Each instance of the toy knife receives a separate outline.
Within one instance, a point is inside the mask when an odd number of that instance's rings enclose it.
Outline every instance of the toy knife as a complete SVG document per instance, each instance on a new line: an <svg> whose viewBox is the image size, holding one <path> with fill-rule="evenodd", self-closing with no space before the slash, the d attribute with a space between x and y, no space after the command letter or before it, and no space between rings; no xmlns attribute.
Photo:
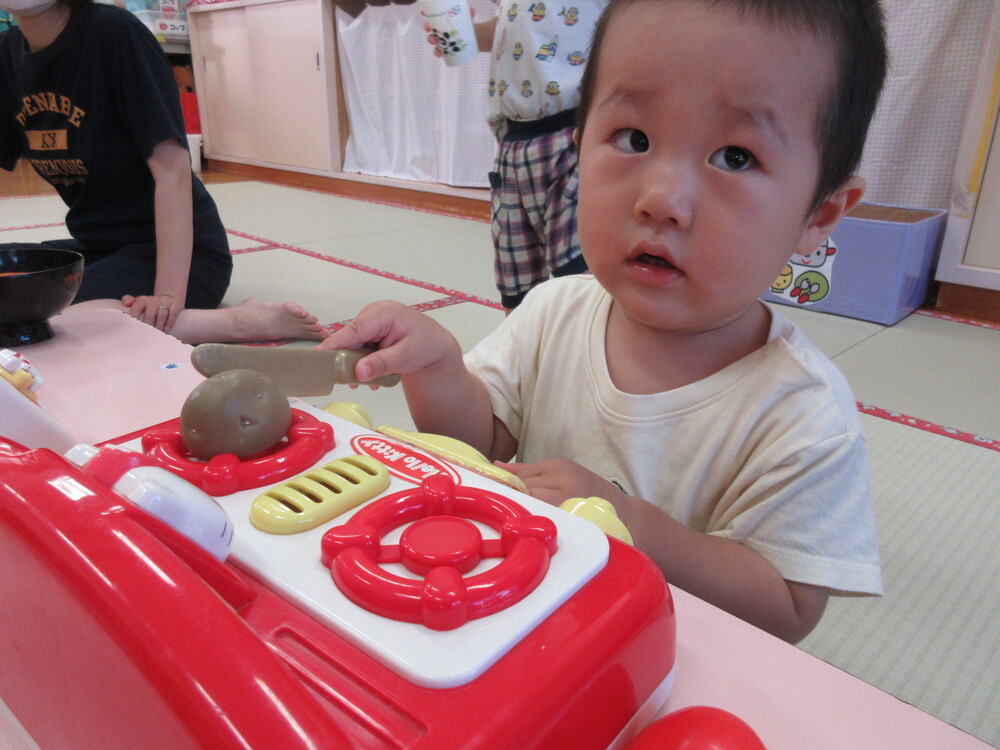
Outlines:
<svg viewBox="0 0 1000 750"><path fill-rule="evenodd" d="M376 350L371 348L323 350L281 347L261 347L212 343L198 345L192 352L191 361L197 371L207 377L232 369L247 369L259 372L271 379L286 396L319 396L331 394L335 384L359 384L354 368L360 359ZM394 374L376 378L364 384L374 386L394 386L400 381L400 375Z"/></svg>

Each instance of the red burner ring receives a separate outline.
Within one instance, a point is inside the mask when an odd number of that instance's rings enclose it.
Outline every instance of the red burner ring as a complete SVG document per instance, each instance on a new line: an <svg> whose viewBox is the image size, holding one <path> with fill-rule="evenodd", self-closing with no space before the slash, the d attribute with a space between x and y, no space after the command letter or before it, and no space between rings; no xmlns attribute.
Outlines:
<svg viewBox="0 0 1000 750"><path fill-rule="evenodd" d="M286 434L286 440L271 449L243 459L231 454L219 454L206 462L196 457L185 448L180 432L180 420L176 419L147 432L141 439L142 451L160 465L197 486L210 495L219 496L272 484L307 471L335 446L333 426L297 409L292 409L291 425Z"/></svg>
<svg viewBox="0 0 1000 750"><path fill-rule="evenodd" d="M546 574L551 556L558 549L555 523L547 517L531 515L516 501L486 490L456 485L450 477L440 474L426 479L419 488L398 492L372 502L344 524L328 530L322 539L322 562L329 567L336 585L351 601L376 614L390 619L423 624L432 630L452 630L473 619L489 615L513 605L534 590ZM401 563L414 573L425 575L423 580L408 579L383 570L378 563ZM414 521L403 533L399 545L383 545L380 540L390 529ZM471 571L482 558L502 558L498 564L484 572L464 579L461 573ZM459 515L482 523L500 532L500 539L484 539L476 526Z"/></svg>

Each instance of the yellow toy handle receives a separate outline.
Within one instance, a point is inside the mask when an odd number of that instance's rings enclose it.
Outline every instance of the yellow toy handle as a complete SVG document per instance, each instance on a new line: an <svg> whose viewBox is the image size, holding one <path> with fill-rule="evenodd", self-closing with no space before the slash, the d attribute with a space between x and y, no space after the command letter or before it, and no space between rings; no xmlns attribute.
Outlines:
<svg viewBox="0 0 1000 750"><path fill-rule="evenodd" d="M596 497L588 498L571 498L561 503L559 507L564 510L592 522L608 535L630 545L634 545L631 534L619 518L613 505L605 499Z"/></svg>

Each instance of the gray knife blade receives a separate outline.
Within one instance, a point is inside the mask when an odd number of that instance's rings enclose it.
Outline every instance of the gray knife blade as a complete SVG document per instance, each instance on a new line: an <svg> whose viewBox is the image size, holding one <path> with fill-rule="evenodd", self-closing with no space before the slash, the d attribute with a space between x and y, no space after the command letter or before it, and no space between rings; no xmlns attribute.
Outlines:
<svg viewBox="0 0 1000 750"><path fill-rule="evenodd" d="M191 356L191 361L196 370L207 377L232 369L247 369L259 372L271 379L286 396L319 396L331 394L335 384L359 384L354 370L360 359L376 350L370 347L355 349L320 350L285 347L261 347L227 344L208 343L195 346ZM394 374L379 377L364 384L374 386L395 386L399 381L401 376Z"/></svg>

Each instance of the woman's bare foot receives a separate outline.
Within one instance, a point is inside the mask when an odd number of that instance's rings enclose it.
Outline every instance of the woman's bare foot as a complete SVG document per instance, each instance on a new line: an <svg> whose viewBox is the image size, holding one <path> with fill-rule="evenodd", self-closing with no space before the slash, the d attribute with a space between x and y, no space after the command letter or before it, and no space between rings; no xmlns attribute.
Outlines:
<svg viewBox="0 0 1000 750"><path fill-rule="evenodd" d="M208 310L187 308L181 311L170 333L185 343L192 344L215 342L247 342L289 340L322 340L327 333L316 317L297 304L292 302L274 303L248 298L236 306ZM127 310L134 298L126 296L121 303L111 300L93 304L97 306Z"/></svg>
<svg viewBox="0 0 1000 750"><path fill-rule="evenodd" d="M317 317L309 313L298 304L290 302L278 303L264 302L252 298L248 298L236 306L219 310L231 314L233 321L233 332L237 338L219 340L242 341L269 341L287 339L303 339L320 340L325 338L325 330L319 323Z"/></svg>

